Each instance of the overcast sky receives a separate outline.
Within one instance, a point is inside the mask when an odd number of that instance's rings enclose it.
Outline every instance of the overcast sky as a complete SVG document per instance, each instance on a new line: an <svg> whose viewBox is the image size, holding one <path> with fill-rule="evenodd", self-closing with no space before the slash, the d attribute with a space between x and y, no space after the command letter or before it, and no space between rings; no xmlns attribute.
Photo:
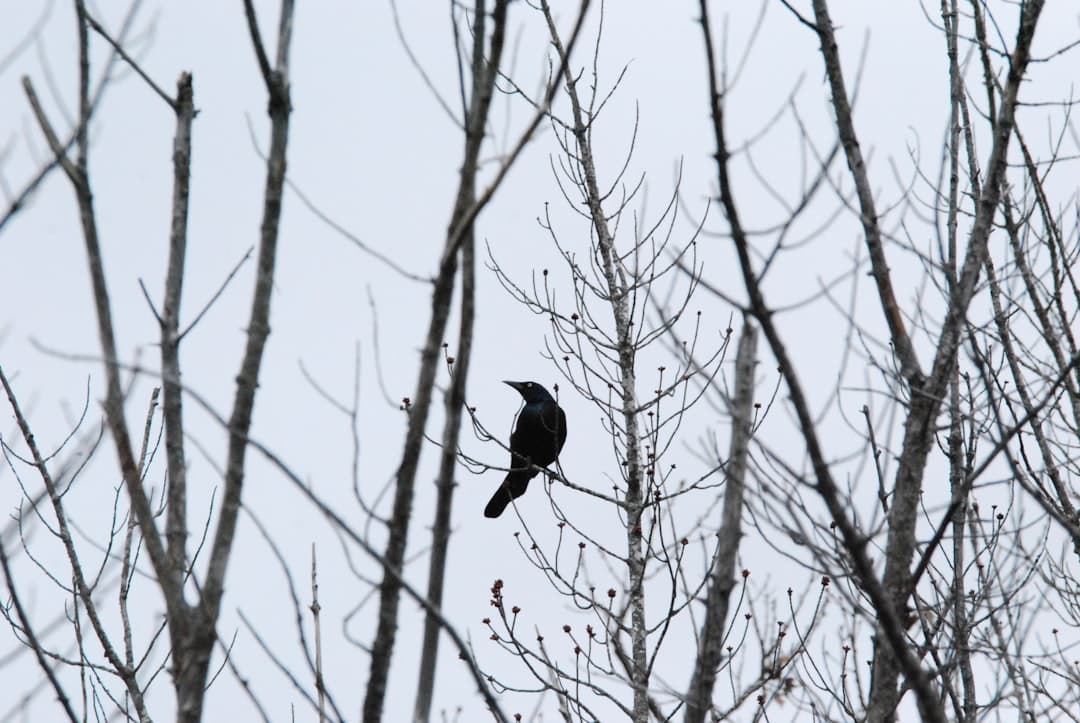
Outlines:
<svg viewBox="0 0 1080 723"><path fill-rule="evenodd" d="M332 229L289 192L285 201L269 338L252 435L272 449L352 522L365 523L351 492L351 434L347 421L304 380L300 364L339 399L350 399L357 353L360 361L360 481L369 500L395 472L406 422L396 402L414 393L418 356L430 311L429 285L405 278ZM289 178L325 215L414 275L431 276L446 232L462 151L461 135L410 62L395 31L389 2L299 2L291 61L293 113L288 152ZM265 97L239 3L147 1L135 19L128 45L147 73L171 94L180 71L193 72L196 108L184 320L190 321L258 238L268 128ZM607 3L598 66L603 89L626 73L595 132L603 177L610 181L621 168L637 125L628 183L644 175L645 189L633 206L645 223L661 213L682 174L672 244L686 243L707 212L706 230L724 231L721 212L708 204L715 178L697 2L623 2ZM16 385L42 447L56 449L90 399L84 432L96 425L103 388L96 329L75 199L62 174L54 173L21 213L0 231L0 363ZM494 263L523 286L546 267L559 296L568 300L567 272L539 218L549 205L561 244L585 257L589 227L568 209L550 170L559 149L546 125L479 220L478 317L468 396L487 429L505 437L519 401L502 379L532 379L550 386L561 378L543 354L546 322L512 301L490 268ZM91 174L121 355L154 367L157 327L138 282L160 301L170 219L173 113L138 77L119 67L92 125ZM926 193L915 164L934 177L948 118L946 61L936 5L884 0L837 0L831 4L850 89L864 51L855 118L882 208L898 202L909 184ZM729 143L738 148L779 113L777 124L739 165L740 204L751 228L767 228L784 209L754 177L755 170L793 200L815 160L801 156L795 110L820 154L832 146L832 117L815 36L778 2L766 2L757 39L740 67L762 3L715 3L714 21L736 81L727 101ZM367 657L342 631L370 644L375 598L344 627L341 621L371 588L351 572L336 535L280 475L253 457L244 500L272 533L306 603L311 544L319 545L327 685L346 714L356 719L367 678ZM460 630L470 635L481 663L511 680L525 681L514 661L493 651L480 620L489 614L488 589L495 578L506 579L508 599L527 609L526 626L552 631L574 618L514 545L515 515L487 521L479 513L500 477L460 471L445 609ZM75 110L76 42L69 4L7 2L0 9L0 177L4 194L19 191L48 155L19 83L31 77L55 126L67 130ZM235 641L234 658L274 720L311 720L310 712L238 621L241 610L288 665L303 673L287 587L270 549L245 516L231 567L220 634ZM230 408L254 274L249 261L182 348L185 380L223 414ZM826 238L783 258L768 286L774 306L797 302L849 267L860 240L853 216L832 225ZM781 326L819 405L828 401L843 361L843 325L826 303L783 316ZM460 106L446 4L400 0L400 23L417 59L452 109ZM596 407L564 392L570 432L562 464L585 484L604 490L612 457ZM110 439L67 496L85 540L106 540L117 478ZM207 512L225 451L221 429L194 404L189 404L191 518ZM549 67L542 18L524 3L512 3L512 76L521 88L535 94ZM404 601L386 720L404 720L412 710L421 617L414 602ZM435 697L436 710L462 708L461 721L483 720L482 704L445 641ZM420 475L411 543L411 580L425 581L436 448L427 446ZM485 180L532 113L519 97L499 95ZM1062 100L1073 94L1075 60L1032 65L1026 100ZM742 299L730 246L722 234L699 239L705 278ZM1035 56L1070 43L1080 29L1072 3L1050 3L1039 28ZM207 720L247 720L255 713L227 671L210 690ZM41 625L59 615L62 603L51 584L22 557L24 590ZM672 453L690 477L704 468L689 451L712 423L726 449L727 423L703 408ZM747 567L778 574L777 591L814 577L794 566L788 573L763 541L749 540ZM705 347L717 347L735 310L702 293L690 305L702 311ZM22 655L4 667L5 706L41 678L32 656ZM520 506L526 521L551 538L551 512L541 492L532 489ZM471 456L504 465L502 448L464 432L462 444ZM149 579L138 587L145 636L162 607ZM0 506L14 512L22 495L10 469L0 469ZM673 654L658 678L680 690L687 684L686 659ZM139 425L154 381L144 377L132 394L128 420ZM896 257L902 301L914 298L918 266ZM1032 143L1044 149L1061 127L1060 117L1032 126ZM791 432L787 412L779 408L763 431L779 443ZM641 361L642 388L649 390L666 352L659 349ZM30 542L45 563L58 560L55 545L38 528ZM574 67L589 63L599 17L597 5ZM115 33L123 17L119 3L99 3L98 16ZM259 2L263 31L272 39L278 11L272 2ZM583 500L580 509L613 526L615 515ZM93 73L98 78L108 49L94 36ZM380 572L353 549L355 569L375 580ZM763 364L758 394L770 396L777 380ZM826 203L802 227L805 236L836 207ZM0 657L17 646L7 626L0 627ZM609 569L591 568L598 588L616 584ZM523 695L506 709L527 714L537 702ZM7 441L15 431L5 402L0 431ZM847 431L840 416L826 434L842 441ZM171 686L161 679L158 705L170 706ZM557 2L565 33L574 4ZM842 159L830 174L850 189ZM854 394L838 403L857 410L865 398ZM442 415L435 413L428 433L439 435ZM1003 24L1016 13L995 2ZM556 491L565 506L579 504L566 491ZM34 710L48 709L51 694L42 694ZM550 695L541 706L554 719ZM1001 29L1011 48L1012 25Z"/></svg>

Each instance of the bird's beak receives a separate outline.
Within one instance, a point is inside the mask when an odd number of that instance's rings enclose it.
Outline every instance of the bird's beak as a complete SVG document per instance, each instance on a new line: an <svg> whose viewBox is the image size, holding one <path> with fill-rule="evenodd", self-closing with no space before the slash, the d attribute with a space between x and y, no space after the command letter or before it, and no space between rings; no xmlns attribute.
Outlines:
<svg viewBox="0 0 1080 723"><path fill-rule="evenodd" d="M524 385L520 382L504 380L503 383L515 389L520 393Z"/></svg>

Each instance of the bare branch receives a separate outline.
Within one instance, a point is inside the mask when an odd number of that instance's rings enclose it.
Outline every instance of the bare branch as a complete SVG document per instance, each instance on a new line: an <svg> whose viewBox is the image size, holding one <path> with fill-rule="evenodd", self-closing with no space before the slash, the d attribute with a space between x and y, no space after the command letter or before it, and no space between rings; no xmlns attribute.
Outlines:
<svg viewBox="0 0 1080 723"><path fill-rule="evenodd" d="M712 693L716 675L723 657L724 628L727 621L730 597L735 585L736 556L742 532L743 499L752 430L754 378L756 366L756 328L746 323L740 339L736 359L735 395L732 406L732 432L728 462L725 468L726 489L720 530L710 575L704 620L698 639L698 651L692 678L686 696L685 723L703 723L712 708Z"/></svg>

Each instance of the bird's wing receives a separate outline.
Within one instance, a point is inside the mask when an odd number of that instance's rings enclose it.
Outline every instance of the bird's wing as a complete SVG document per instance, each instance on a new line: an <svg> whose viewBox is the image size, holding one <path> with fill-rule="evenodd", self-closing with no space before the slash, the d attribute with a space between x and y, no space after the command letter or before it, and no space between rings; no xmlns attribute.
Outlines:
<svg viewBox="0 0 1080 723"><path fill-rule="evenodd" d="M566 417L564 411L556 403L552 402L544 405L542 415L544 432L555 435L556 443L556 456L563 445L567 436Z"/></svg>
<svg viewBox="0 0 1080 723"><path fill-rule="evenodd" d="M519 413L516 420L515 426L510 438L511 461L509 467L521 469L528 466L529 460L536 452L532 449L534 439L539 432L538 428L539 414L531 411L527 404Z"/></svg>

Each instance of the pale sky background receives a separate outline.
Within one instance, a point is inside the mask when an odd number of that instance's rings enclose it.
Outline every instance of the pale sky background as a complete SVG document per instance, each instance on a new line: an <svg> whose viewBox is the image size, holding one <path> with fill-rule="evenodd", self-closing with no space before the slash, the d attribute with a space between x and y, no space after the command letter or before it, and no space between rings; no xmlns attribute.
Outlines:
<svg viewBox="0 0 1080 723"><path fill-rule="evenodd" d="M418 354L430 313L430 287L404 279L333 231L287 192L269 337L252 435L272 449L352 522L365 522L352 493L349 424L302 379L300 361L327 390L348 401L356 348L360 353L360 479L368 499L394 474L406 423L396 401L414 393ZM459 134L411 66L394 29L389 2L299 2L291 58L293 111L288 154L289 176L318 207L369 245L418 275L433 274L449 217L463 145ZM259 235L264 166L251 142L267 145L266 99L239 2L145 2L129 44L148 73L170 93L181 70L193 72L196 107L189 235L182 324L189 322ZM681 208L672 244L689 239L715 186L698 3L620 0L607 3L599 67L604 89L628 69L596 132L602 175L610 181L621 166L639 112L637 138L628 178L647 177L644 217L650 220L665 206L682 162ZM76 205L67 180L55 172L20 215L0 231L0 362L16 386L42 448L55 449L90 395L87 430L96 423L103 386L100 364L59 358L34 345L76 355L96 355L99 349ZM92 124L91 175L121 355L157 365L156 325L139 288L140 278L160 301L170 217L174 115L139 78L121 68ZM562 380L543 355L545 322L511 301L488 266L484 243L508 274L523 285L544 267L567 300L566 270L537 218L549 202L563 245L586 254L587 227L567 210L550 169L559 148L545 126L479 220L478 316L468 397L488 429L505 436L519 401L501 379ZM918 160L933 179L948 118L946 60L936 4L881 0L836 0L831 6L851 89L859 54L867 47L855 118L882 208L897 201ZM510 681L525 681L520 666L487 644L488 588L496 577L554 644L564 620L581 624L522 557L511 534L522 526L513 514L487 521L480 513L500 474L460 471L444 609L460 630L470 635L481 663ZM308 604L310 545L318 544L326 683L346 717L357 719L367 677L367 655L346 640L341 621L371 588L350 571L335 534L287 482L252 453L244 496L286 557L304 605ZM35 42L11 58L46 4L7 1L0 4L0 169L4 192L21 188L48 153L20 87L21 75L31 76L55 126L66 130L75 105L75 34L70 5L53 2ZM305 672L281 568L249 519L243 517L230 570L220 634L236 638L233 657L274 720L312 720L313 714L238 622L239 609L298 675ZM820 153L833 142L831 112L816 38L777 2L767 2L760 33L728 102L728 142L737 147L780 111L790 96ZM186 383L227 413L243 346L254 265L249 262L181 349ZM782 317L781 327L815 402L823 404L835 388L844 350L842 319L825 303ZM861 239L849 214L822 238L781 260L765 288L777 307L806 297L846 268ZM459 105L446 3L400 0L402 26L420 62L454 109ZM612 458L596 410L561 387L571 435L561 459L569 474L601 490ZM84 539L105 540L118 479L110 439L66 497ZM219 465L225 455L222 431L189 401L191 518L200 520L220 479L195 442ZM787 111L766 141L753 146L753 164L791 201L802 183L796 123ZM512 74L522 88L534 93L548 68L542 18L524 3L512 3ZM422 616L405 598L385 721L405 720L412 710ZM483 706L444 637L434 709L462 708L460 721L485 720ZM410 579L425 582L436 447L427 445L420 473L410 543ZM743 561L775 595L817 578L773 553L750 527ZM716 38L726 40L732 66L742 56L761 3L713 3ZM1073 94L1075 58L1033 65L1022 98L1057 102ZM1075 5L1056 1L1045 10L1034 47L1038 56L1074 41L1080 29ZM721 236L703 236L698 243L708 282L743 298L729 243ZM784 213L743 164L738 167L739 202L748 226L767 227ZM255 712L227 670L209 691L206 720L254 720ZM63 597L21 556L22 591L40 625L62 612ZM497 96L490 159L514 140L531 112L519 98ZM671 452L689 477L702 467L688 451L713 423L726 450L727 423L703 406ZM825 436L837 455L858 445L845 424L869 398L855 389L831 410ZM41 675L26 653L3 664L3 714ZM689 308L703 310L703 345L716 346L733 310L701 292ZM550 537L551 510L537 484L518 504L527 522ZM658 679L684 690L691 647L673 642ZM761 433L775 445L792 439L783 393ZM1061 128L1061 112L1033 109L1047 118L1029 125L1030 140L1043 150ZM901 304L913 300L920 269L894 249ZM162 607L149 579L137 584L145 634ZM472 456L502 466L504 452L464 431L461 443ZM372 597L346 629L370 644L377 601ZM613 513L557 490L563 506L611 525ZM22 494L8 468L0 469L0 507L11 514ZM153 381L144 377L132 396L128 421L139 430ZM648 391L667 352L658 351L640 364L641 389ZM259 2L260 22L271 47L277 22L276 4ZM863 280L860 313L881 334L877 305ZM98 3L96 14L113 33L121 21L121 3ZM172 684L162 675L152 709L168 719ZM56 546L37 528L29 542L45 562L56 559ZM599 15L598 3L574 64L588 63ZM776 384L772 365L762 362L758 394L765 402ZM807 233L834 208L829 192L802 228ZM861 358L850 362L848 383L857 386L870 374ZM1010 46L1015 11L994 2ZM535 697L506 698L509 713L533 711ZM377 319L380 367L392 404L379 391L373 335ZM377 580L379 569L353 548L356 569ZM610 571L593 561L597 589L613 585ZM9 628L1 626L0 657L17 647ZM0 431L8 441L16 430L5 401ZM440 399L429 423L429 436L441 434ZM831 175L850 189L846 168L838 158ZM721 212L713 206L706 229L724 229ZM574 5L556 2L566 32ZM95 79L106 49L94 36ZM49 710L52 695L46 691L32 710ZM554 720L551 696L540 707Z"/></svg>

